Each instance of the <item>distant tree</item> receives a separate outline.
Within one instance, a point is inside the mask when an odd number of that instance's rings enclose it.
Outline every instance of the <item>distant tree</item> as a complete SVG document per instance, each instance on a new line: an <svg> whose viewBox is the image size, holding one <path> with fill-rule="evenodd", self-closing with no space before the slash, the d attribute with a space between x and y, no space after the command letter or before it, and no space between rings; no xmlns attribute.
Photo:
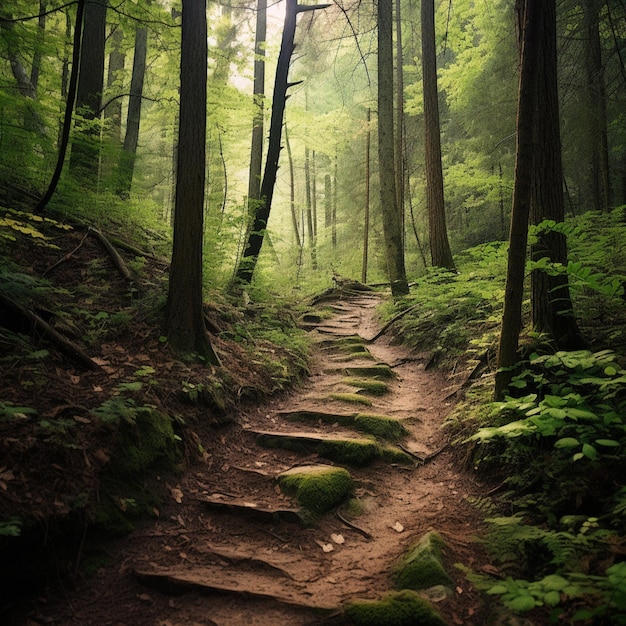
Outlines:
<svg viewBox="0 0 626 626"><path fill-rule="evenodd" d="M243 253L235 273L236 280L243 284L249 284L252 280L265 235L271 208L281 148L283 121L288 89L291 85L288 79L290 61L294 48L294 40L298 13L327 7L328 5L299 5L296 0L287 0L286 11L274 86L268 148L264 172L260 190L260 199L255 208L253 223L245 244Z"/></svg>
<svg viewBox="0 0 626 626"><path fill-rule="evenodd" d="M422 0L421 11L422 39L422 58L424 105L425 151L427 202L431 256L433 266L447 268L453 270L455 267L448 239L445 210L442 163L441 162L441 145L436 61L434 5L434 0Z"/></svg>
<svg viewBox="0 0 626 626"><path fill-rule="evenodd" d="M377 5L378 43L378 151L380 186L380 196L388 277L391 287L392 295L396 297L408 294L409 290L405 268L401 217L397 201L395 173L394 142L394 127L393 54L393 31L392 18L393 0L379 0Z"/></svg>
<svg viewBox="0 0 626 626"><path fill-rule="evenodd" d="M144 82L146 67L148 28L144 25L138 25L135 34L135 40L133 66L127 115L126 129L118 176L116 192L123 197L127 197L131 189L139 137Z"/></svg>
<svg viewBox="0 0 626 626"><path fill-rule="evenodd" d="M174 235L166 313L166 332L169 342L175 350L187 353L197 353L213 364L219 363L209 340L205 327L202 300L202 263L204 196L206 156L207 44L206 0L182 0L182 37L181 48L179 142L174 224Z"/></svg>
<svg viewBox="0 0 626 626"><path fill-rule="evenodd" d="M76 111L80 117L75 120L77 133L74 137L71 149L70 168L73 172L87 173L95 179L98 171L100 142L98 125L93 123L101 116L101 101L104 83L106 19L108 0L96 2L88 0L85 5L84 26L80 56L79 73L76 100Z"/></svg>

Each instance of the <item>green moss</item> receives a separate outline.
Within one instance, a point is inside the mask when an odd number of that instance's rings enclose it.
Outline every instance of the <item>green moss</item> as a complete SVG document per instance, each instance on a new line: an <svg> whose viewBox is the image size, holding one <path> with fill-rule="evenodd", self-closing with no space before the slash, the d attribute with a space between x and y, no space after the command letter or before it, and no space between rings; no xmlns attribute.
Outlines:
<svg viewBox="0 0 626 626"><path fill-rule="evenodd" d="M388 393L389 389L387 384L383 381L371 380L364 380L350 377L343 379L342 383L361 389L366 392L376 396L380 396Z"/></svg>
<svg viewBox="0 0 626 626"><path fill-rule="evenodd" d="M393 577L397 589L409 589L416 590L425 589L437 585L452 586L452 581L446 572L441 562L442 552L445 545L440 536L436 532L432 531L422 537L419 542L412 547L395 569Z"/></svg>
<svg viewBox="0 0 626 626"><path fill-rule="evenodd" d="M406 453L402 450L394 446L385 446L380 449L381 457L385 462L406 465L413 465L415 461L414 457Z"/></svg>
<svg viewBox="0 0 626 626"><path fill-rule="evenodd" d="M381 457L381 450L379 446L375 441L367 439L359 439L357 440L335 440L322 443L319 447L318 451L321 456L343 463L359 466L366 465Z"/></svg>
<svg viewBox="0 0 626 626"><path fill-rule="evenodd" d="M349 375L356 376L362 376L383 379L395 378L395 374L389 366L384 364L378 364L370 366L364 366L360 367L356 366L347 367L346 371Z"/></svg>
<svg viewBox="0 0 626 626"><path fill-rule="evenodd" d="M295 468L280 475L278 479L281 490L286 494L296 498L299 505L315 515L320 515L332 509L345 500L351 493L353 489L353 482L350 474L345 468L328 466L309 466L301 468Z"/></svg>
<svg viewBox="0 0 626 626"><path fill-rule="evenodd" d="M345 612L355 626L445 626L445 623L438 614L427 601L418 596L415 592L405 590L391 593L377 601L364 601L348 603L345 608Z"/></svg>
<svg viewBox="0 0 626 626"><path fill-rule="evenodd" d="M331 393L329 397L334 400L345 402L353 404L362 404L367 406L371 406L372 404L371 400L363 396L359 395L355 393Z"/></svg>
<svg viewBox="0 0 626 626"><path fill-rule="evenodd" d="M354 425L360 431L369 433L380 438L391 441L397 441L408 433L402 423L398 419L386 416L373 414L358 414L354 419Z"/></svg>

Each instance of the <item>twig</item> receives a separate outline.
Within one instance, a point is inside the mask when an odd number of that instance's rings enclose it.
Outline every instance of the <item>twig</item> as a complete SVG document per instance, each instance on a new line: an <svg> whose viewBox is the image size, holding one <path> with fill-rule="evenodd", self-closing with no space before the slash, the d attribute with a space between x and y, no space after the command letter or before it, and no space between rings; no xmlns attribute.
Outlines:
<svg viewBox="0 0 626 626"><path fill-rule="evenodd" d="M93 235L98 241L109 255L121 276L129 283L132 279L131 274L126 264L116 249L102 233L101 231L93 228L89 228L88 233Z"/></svg>
<svg viewBox="0 0 626 626"><path fill-rule="evenodd" d="M376 341L380 337L397 321L410 312L417 308L420 304L416 304L406 309L394 317L388 322L370 339L365 339L366 343L372 343Z"/></svg>
<svg viewBox="0 0 626 626"><path fill-rule="evenodd" d="M337 517L343 524L354 530L363 536L367 539L372 539L372 535L363 529L355 525L349 521L344 518L339 512L335 512Z"/></svg>
<svg viewBox="0 0 626 626"><path fill-rule="evenodd" d="M87 232L82 238L79 244L71 251L43 272L42 276L44 277L58 267L58 266L67 261L82 247L89 233Z"/></svg>

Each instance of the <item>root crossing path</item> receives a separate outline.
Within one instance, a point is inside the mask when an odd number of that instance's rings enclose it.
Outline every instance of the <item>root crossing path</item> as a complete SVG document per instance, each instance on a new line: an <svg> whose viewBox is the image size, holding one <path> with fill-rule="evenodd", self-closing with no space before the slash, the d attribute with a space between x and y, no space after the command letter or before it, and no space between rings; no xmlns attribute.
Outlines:
<svg viewBox="0 0 626 626"><path fill-rule="evenodd" d="M385 335L369 343L379 329L374 311L381 297L369 292L340 292L330 296L319 312L304 319L315 340L315 361L312 375L294 393L238 416L234 424L216 432L214 442L205 442L205 461L194 464L176 484L167 484L171 497L155 523L136 531L115 550L115 559L55 608L54 623L140 626L144 625L295 626L350 623L341 610L350 601L380 598L394 588L394 567L411 546L430 530L436 530L445 541L445 567L453 582L449 589L424 592L448 624L484 624L479 596L454 564L458 562L478 571L487 563L475 539L479 517L469 501L478 491L471 478L458 467L440 426L451 408L446 400L452 382L424 368L425 360L389 342ZM351 494L325 511L306 511L293 493L287 494L277 478L295 468L313 472L330 467L345 467L351 476Z"/></svg>

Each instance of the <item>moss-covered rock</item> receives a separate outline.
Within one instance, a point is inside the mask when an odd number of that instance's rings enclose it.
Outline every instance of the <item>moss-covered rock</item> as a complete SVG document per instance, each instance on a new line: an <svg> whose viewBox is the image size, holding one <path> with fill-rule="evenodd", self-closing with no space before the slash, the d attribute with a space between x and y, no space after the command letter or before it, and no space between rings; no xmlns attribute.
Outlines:
<svg viewBox="0 0 626 626"><path fill-rule="evenodd" d="M385 382L376 380L367 380L351 377L346 377L342 382L347 385L363 390L363 391L372 395L379 396L386 394L389 390L388 386Z"/></svg>
<svg viewBox="0 0 626 626"><path fill-rule="evenodd" d="M393 577L396 588L416 590L425 589L438 585L451 586L453 583L442 564L442 554L445 544L438 533L431 531L423 536L409 551L394 570Z"/></svg>
<svg viewBox="0 0 626 626"><path fill-rule="evenodd" d="M380 379L388 379L393 378L396 376L392 369L387 364L376 364L369 366L351 366L345 368L346 373L351 376L360 377L362 376Z"/></svg>
<svg viewBox="0 0 626 626"><path fill-rule="evenodd" d="M355 416L354 421L354 426L362 432L366 432L379 438L391 441L396 441L406 435L407 431L399 419L387 416L374 414L361 413Z"/></svg>
<svg viewBox="0 0 626 626"><path fill-rule="evenodd" d="M344 402L352 404L361 404L367 406L372 406L372 401L365 397L355 393L331 393L329 397L333 400Z"/></svg>
<svg viewBox="0 0 626 626"><path fill-rule="evenodd" d="M353 490L353 482L350 473L344 468L325 465L315 465L294 468L279 475L278 480L281 490L287 495L294 497L300 506L315 515L321 515L334 508L350 496Z"/></svg>
<svg viewBox="0 0 626 626"><path fill-rule="evenodd" d="M349 603L345 608L345 613L355 626L445 626L445 622L426 600L413 591L404 590L391 593L376 601L360 601Z"/></svg>

